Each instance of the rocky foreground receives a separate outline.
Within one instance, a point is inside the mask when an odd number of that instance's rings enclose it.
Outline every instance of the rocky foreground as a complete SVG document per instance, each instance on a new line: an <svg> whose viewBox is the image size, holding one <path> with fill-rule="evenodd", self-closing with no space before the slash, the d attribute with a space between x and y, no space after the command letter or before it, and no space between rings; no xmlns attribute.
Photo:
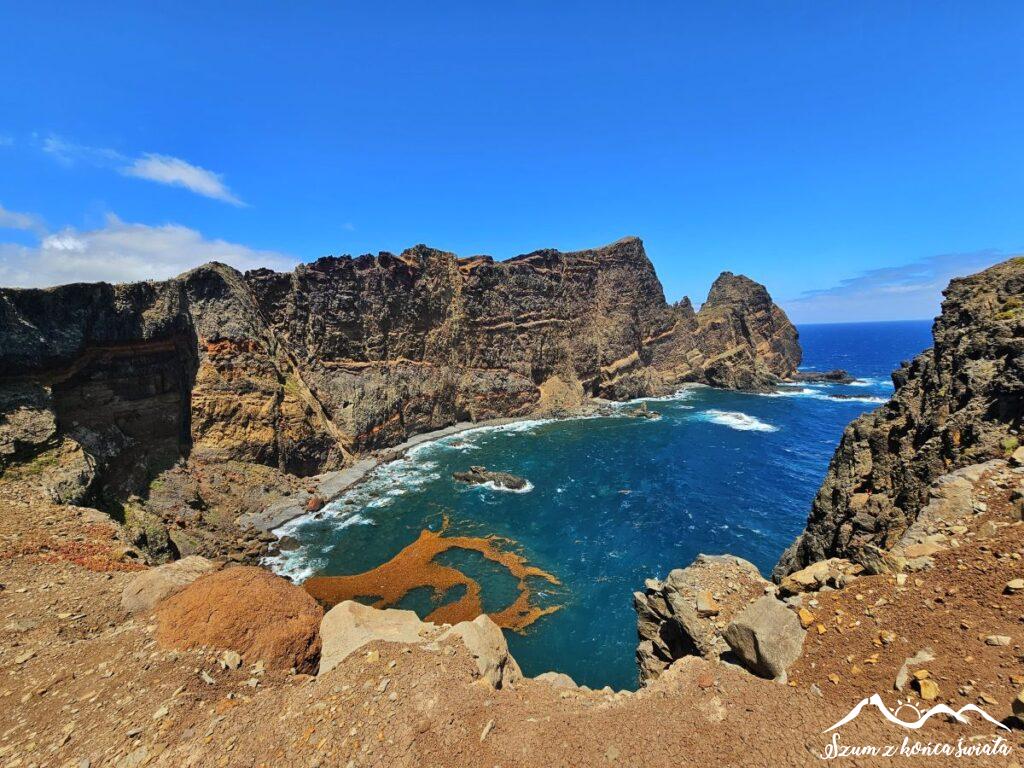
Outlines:
<svg viewBox="0 0 1024 768"><path fill-rule="evenodd" d="M691 651L662 666L639 691L590 691L555 673L524 679L496 627L486 617L449 627L423 622L410 613L344 603L325 613L302 589L259 569L190 558L151 569L123 559L117 526L93 509L55 505L21 481L4 485L0 526L0 764L7 766L539 766L805 766L821 764L832 738L822 733L861 699L878 692L894 710L898 699L919 705L976 703L1001 720L1021 707L1024 594L1020 514L1024 468L997 459L940 481L926 519L894 556L894 571L870 575L829 560L773 587L735 557L709 558L649 589L699 617ZM787 684L773 681L770 667L753 673L758 646L747 643L748 661L728 657L730 644L744 645L733 625L743 625L749 639L765 631L760 618L742 619L746 605L768 600L782 614L786 643L798 645L798 659L783 658ZM969 765L1018 766L1024 739L1019 731L1004 732L972 715L970 725L936 718L913 738L992 750L997 737L1010 752L970 758ZM867 712L840 730L843 744L899 744L908 733ZM938 756L925 761L860 758L850 765L965 765L964 759ZM771 638L760 648L776 659Z"/></svg>

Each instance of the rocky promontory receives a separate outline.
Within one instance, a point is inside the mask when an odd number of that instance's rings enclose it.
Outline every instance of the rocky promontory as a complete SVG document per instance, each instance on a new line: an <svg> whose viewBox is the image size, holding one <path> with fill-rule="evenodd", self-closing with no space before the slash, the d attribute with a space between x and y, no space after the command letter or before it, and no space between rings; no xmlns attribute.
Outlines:
<svg viewBox="0 0 1024 768"><path fill-rule="evenodd" d="M627 238L601 248L570 253L546 249L500 262L484 255L465 258L419 245L398 255L327 257L285 273L257 270L243 274L222 264L207 264L169 281L126 284L77 284L39 290L0 289L0 473L11 467L28 468L56 502L98 504L132 529L131 544L161 560L189 554L255 559L268 542L239 534L233 521L294 497L325 500L305 478L351 466L368 453L400 444L411 436L462 422L570 412L592 398L623 399L669 392L688 381L757 391L795 373L801 354L796 330L760 284L727 272L718 277L699 312L687 299L670 306L639 238Z"/></svg>
<svg viewBox="0 0 1024 768"><path fill-rule="evenodd" d="M953 280L945 292L942 310L933 327L934 346L893 373L895 392L887 404L853 421L845 430L811 510L806 529L781 558L775 570L776 579L822 559L836 556L858 559L868 547L891 549L915 520L929 497L929 484L952 470L1008 455L1020 444L1024 405L1024 258L1015 258L968 277Z"/></svg>

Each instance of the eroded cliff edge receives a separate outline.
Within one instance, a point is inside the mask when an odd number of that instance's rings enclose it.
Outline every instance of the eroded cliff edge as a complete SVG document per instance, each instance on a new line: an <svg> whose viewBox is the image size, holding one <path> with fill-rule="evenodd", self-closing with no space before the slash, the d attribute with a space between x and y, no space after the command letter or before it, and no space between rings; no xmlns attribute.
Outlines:
<svg viewBox="0 0 1024 768"><path fill-rule="evenodd" d="M119 285L77 284L42 290L0 290L0 472L11 465L47 470L50 495L63 502L97 501L141 518L142 537L150 520L125 501L151 492L154 478L176 490L157 511L159 517L205 517L227 486L272 485L280 480L245 468L262 466L295 478L350 465L354 457L457 422L566 411L596 397L618 400L666 392L686 382L759 390L794 372L801 357L796 330L759 283L725 272L715 282L700 312L687 299L670 306L639 238L627 238L601 248L571 253L546 249L498 263L487 256L463 258L420 245L396 255L325 258L283 274L261 269L243 274L222 264L207 264L172 280ZM219 469L160 477L183 460L217 465ZM162 538L151 525L148 538Z"/></svg>
<svg viewBox="0 0 1024 768"><path fill-rule="evenodd" d="M953 280L945 292L942 310L933 327L934 346L893 373L895 393L887 404L855 420L847 427L812 506L806 529L783 555L774 572L776 579L831 556L863 560L866 547L891 548L917 517L928 496L929 484L953 470L1010 454L1019 445L1024 406L1024 258L1015 258L968 277Z"/></svg>

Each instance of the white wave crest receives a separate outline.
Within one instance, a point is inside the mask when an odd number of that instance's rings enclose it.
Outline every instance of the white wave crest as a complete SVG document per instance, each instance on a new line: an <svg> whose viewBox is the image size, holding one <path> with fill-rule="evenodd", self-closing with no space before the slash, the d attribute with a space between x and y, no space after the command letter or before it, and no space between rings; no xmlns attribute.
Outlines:
<svg viewBox="0 0 1024 768"><path fill-rule="evenodd" d="M484 483L475 484L473 488L485 488L494 491L519 494L528 493L534 489L533 485L530 481L526 481L526 485L521 488L515 489L506 487L498 484L493 481L488 481Z"/></svg>
<svg viewBox="0 0 1024 768"><path fill-rule="evenodd" d="M726 411L711 409L698 415L702 419L734 429L744 431L753 431L772 432L779 431L777 427L745 413L736 411Z"/></svg>
<svg viewBox="0 0 1024 768"><path fill-rule="evenodd" d="M887 402L887 398L879 396L863 395L840 397L833 393L832 394L808 387L800 388L786 388L773 392L757 394L766 397L804 397L821 401L838 402L851 402L873 404L882 404Z"/></svg>
<svg viewBox="0 0 1024 768"><path fill-rule="evenodd" d="M298 549L287 551L263 559L263 564L279 575L286 577L297 583L301 583L325 567L327 563L323 558L311 558L301 545ZM374 520L359 513L355 513L343 518L331 519L331 526L338 531L357 525L376 525ZM311 522L311 517L303 516L284 525L273 531L279 538L296 533L303 525ZM321 551L325 554L329 553L336 544L323 547Z"/></svg>

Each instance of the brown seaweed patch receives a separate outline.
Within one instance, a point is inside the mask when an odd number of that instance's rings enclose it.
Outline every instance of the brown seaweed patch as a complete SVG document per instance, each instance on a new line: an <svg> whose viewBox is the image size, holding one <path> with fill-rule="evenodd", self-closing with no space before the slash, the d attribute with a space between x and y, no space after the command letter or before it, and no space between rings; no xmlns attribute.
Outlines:
<svg viewBox="0 0 1024 768"><path fill-rule="evenodd" d="M374 607L383 608L394 606L412 590L426 586L431 588L436 601L458 585L465 586L465 593L458 599L437 608L426 617L427 621L452 624L473 619L483 613L480 584L458 569L435 562L437 555L452 549L471 550L504 567L518 582L518 596L510 605L489 615L499 627L520 631L543 616L557 611L561 606L540 607L534 604L527 579L534 577L543 579L556 586L561 584L555 576L531 565L520 554L499 548L497 537L443 536L447 524L439 531L423 530L417 540L400 551L394 558L371 570L355 575L311 577L303 586L320 604L331 607L342 601L369 596L377 597Z"/></svg>

